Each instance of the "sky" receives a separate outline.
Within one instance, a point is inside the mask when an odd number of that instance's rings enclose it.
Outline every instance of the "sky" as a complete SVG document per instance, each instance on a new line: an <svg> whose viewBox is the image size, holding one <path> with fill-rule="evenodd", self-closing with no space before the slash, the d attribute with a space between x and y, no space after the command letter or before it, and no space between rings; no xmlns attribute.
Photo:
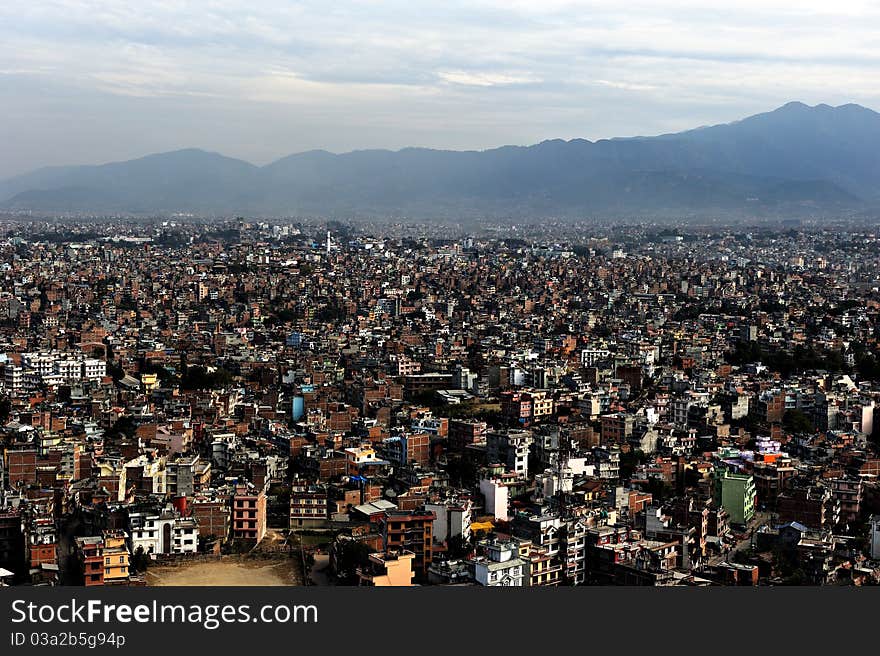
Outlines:
<svg viewBox="0 0 880 656"><path fill-rule="evenodd" d="M552 138L597 138L656 134L735 120L794 100L835 105L854 102L880 110L880 2L809 0L731 0L725 4L686 0L468 0L464 1L294 0L4 0L0 5L0 179L48 165L104 163L193 146L262 164L288 154L313 149L343 152L356 149L418 147L481 149L508 144L529 144Z"/></svg>

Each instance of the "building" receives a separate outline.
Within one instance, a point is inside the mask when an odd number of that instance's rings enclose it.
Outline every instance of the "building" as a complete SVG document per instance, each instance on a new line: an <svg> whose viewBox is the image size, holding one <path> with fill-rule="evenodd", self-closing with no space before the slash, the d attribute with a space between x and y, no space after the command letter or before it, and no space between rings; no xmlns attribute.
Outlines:
<svg viewBox="0 0 880 656"><path fill-rule="evenodd" d="M383 442L383 449L388 460L402 466L414 463L422 467L427 467L430 462L430 449L431 439L429 433L407 433L386 438Z"/></svg>
<svg viewBox="0 0 880 656"><path fill-rule="evenodd" d="M436 517L434 522L433 533L434 540L439 543L443 543L451 538L460 537L466 541L470 538L473 504L469 498L462 499L451 499L425 504L425 510L434 513Z"/></svg>
<svg viewBox="0 0 880 656"><path fill-rule="evenodd" d="M632 436L635 424L635 418L633 415L624 413L614 413L601 416L601 437L603 445L622 445Z"/></svg>
<svg viewBox="0 0 880 656"><path fill-rule="evenodd" d="M413 562L413 571L420 577L424 577L433 560L433 523L436 518L434 513L426 511L416 512L397 510L386 510L379 519L385 554L397 551L409 551L414 555Z"/></svg>
<svg viewBox="0 0 880 656"><path fill-rule="evenodd" d="M188 502L188 507L193 518L197 523L199 537L207 539L225 539L229 533L230 519L230 508L229 499L224 497L212 497L199 495Z"/></svg>
<svg viewBox="0 0 880 656"><path fill-rule="evenodd" d="M414 575L413 567L414 553L406 550L401 551L392 551L385 553L374 553L369 555L369 565L357 571L361 586L382 587L411 587Z"/></svg>
<svg viewBox="0 0 880 656"><path fill-rule="evenodd" d="M789 480L797 474L789 459L780 457L771 461L755 462L752 471L758 498L761 503L771 508L775 508L780 493L787 487Z"/></svg>
<svg viewBox="0 0 880 656"><path fill-rule="evenodd" d="M466 419L451 419L449 422L448 433L448 441L449 449L455 451L460 451L471 445L478 444L485 444L488 427L486 422Z"/></svg>
<svg viewBox="0 0 880 656"><path fill-rule="evenodd" d="M500 541L494 540L484 544L486 555L474 559L474 578L479 585L487 587L523 587L525 579L526 564L519 556L519 550L517 544L512 541Z"/></svg>
<svg viewBox="0 0 880 656"><path fill-rule="evenodd" d="M326 526L329 520L330 507L328 491L325 485L296 480L291 484L290 501L290 521L289 526L291 530L307 528L318 528Z"/></svg>
<svg viewBox="0 0 880 656"><path fill-rule="evenodd" d="M840 522L840 502L832 495L831 490L823 486L813 485L793 488L780 494L777 501L778 521L783 524L793 522L797 522L815 530L834 528Z"/></svg>
<svg viewBox="0 0 880 656"><path fill-rule="evenodd" d="M130 565L130 555L127 544L128 536L124 531L116 530L112 531L104 531L102 545L102 555L104 562L104 585L127 583L130 577L129 569Z"/></svg>
<svg viewBox="0 0 880 656"><path fill-rule="evenodd" d="M863 481L859 478L836 478L831 481L832 492L834 497L838 502L840 506L840 522L854 522L859 519L861 512L861 504L863 489Z"/></svg>
<svg viewBox="0 0 880 656"><path fill-rule="evenodd" d="M550 557L548 569L560 568L560 582L569 585L581 585L586 581L587 527L580 518L564 518L552 513L537 515L519 512L514 517L511 529L514 537L527 540L537 549Z"/></svg>
<svg viewBox="0 0 880 656"><path fill-rule="evenodd" d="M102 550L103 548L103 541L101 537L91 536L89 537L77 537L75 540L76 553L83 582L86 587L104 585L104 574L105 570Z"/></svg>
<svg viewBox="0 0 880 656"><path fill-rule="evenodd" d="M487 457L490 464L503 464L507 470L524 476L528 471L529 448L533 441L531 432L510 430L511 431L490 431L487 435Z"/></svg>
<svg viewBox="0 0 880 656"><path fill-rule="evenodd" d="M495 478L483 479L480 482L480 491L484 499L484 508L486 513L498 519L507 520L509 515L509 486L502 480Z"/></svg>
<svg viewBox="0 0 880 656"><path fill-rule="evenodd" d="M880 515L872 515L870 519L870 557L874 560L880 560Z"/></svg>
<svg viewBox="0 0 880 656"><path fill-rule="evenodd" d="M210 463L200 461L198 455L178 456L175 460L166 463L166 492L173 496L191 496L204 485L210 483Z"/></svg>
<svg viewBox="0 0 880 656"><path fill-rule="evenodd" d="M264 489L258 489L251 484L241 485L236 486L232 502L232 529L231 537L235 540L247 540L259 543L265 536L267 527L266 522L266 495Z"/></svg>
<svg viewBox="0 0 880 656"><path fill-rule="evenodd" d="M730 523L743 524L749 522L755 515L756 489L753 477L746 474L738 474L724 471L716 482L717 487L719 503L728 512Z"/></svg>
<svg viewBox="0 0 880 656"><path fill-rule="evenodd" d="M38 568L44 565L57 565L57 536L54 519L49 516L40 516L31 521L27 531L28 543L28 560L31 568Z"/></svg>
<svg viewBox="0 0 880 656"><path fill-rule="evenodd" d="M75 539L76 560L79 564L82 577L85 586L94 586L127 584L130 579L130 553L127 545L128 537L125 531L117 530L106 530L99 536L79 537Z"/></svg>
<svg viewBox="0 0 880 656"><path fill-rule="evenodd" d="M554 412L554 398L544 390L536 390L523 393L522 399L530 404L530 411L531 419L536 422L540 422L553 416Z"/></svg>
<svg viewBox="0 0 880 656"><path fill-rule="evenodd" d="M528 539L512 538L518 544L519 556L525 566L524 585L532 587L554 587L560 585L562 566L558 561L552 558L546 549L535 547Z"/></svg>
<svg viewBox="0 0 880 656"><path fill-rule="evenodd" d="M598 447L593 449L593 455L596 475L601 479L615 481L619 480L620 462L620 457L621 453L619 448L612 446L607 447Z"/></svg>
<svg viewBox="0 0 880 656"><path fill-rule="evenodd" d="M197 521L191 517L183 517L170 507L166 507L162 512L153 514L147 513L133 513L129 515L132 549L135 553L139 547L146 554L159 555L195 553L198 551L198 540L199 534Z"/></svg>

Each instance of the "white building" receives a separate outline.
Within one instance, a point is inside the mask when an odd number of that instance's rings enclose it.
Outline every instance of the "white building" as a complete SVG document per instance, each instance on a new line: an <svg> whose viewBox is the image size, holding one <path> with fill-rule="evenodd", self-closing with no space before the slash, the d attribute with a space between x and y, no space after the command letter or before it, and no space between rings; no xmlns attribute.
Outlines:
<svg viewBox="0 0 880 656"><path fill-rule="evenodd" d="M525 562L519 558L517 545L511 541L502 542L498 541L492 541L487 544L487 555L474 561L475 573L475 579L478 584L488 587L522 587L525 571Z"/></svg>
<svg viewBox="0 0 880 656"><path fill-rule="evenodd" d="M98 380L106 376L106 361L101 359L85 359L82 363L82 377L88 380Z"/></svg>
<svg viewBox="0 0 880 656"><path fill-rule="evenodd" d="M483 494L485 502L485 512L491 515L497 519L507 520L509 517L509 492L507 486L502 482L496 479L484 479L480 481L480 492Z"/></svg>
<svg viewBox="0 0 880 656"><path fill-rule="evenodd" d="M471 534L470 525L472 521L472 503L470 499L459 500L451 499L435 503L426 503L425 510L434 512L436 518L433 523L433 534L435 541L442 543L455 536L462 536L465 540L469 539Z"/></svg>
<svg viewBox="0 0 880 656"><path fill-rule="evenodd" d="M25 390L25 371L23 367L10 364L7 364L5 368L4 379L7 392L12 393L18 393Z"/></svg>
<svg viewBox="0 0 880 656"><path fill-rule="evenodd" d="M177 554L196 553L198 548L198 526L195 518L183 518L168 506L161 514L134 513L130 515L132 551L136 551L140 546L146 554Z"/></svg>
<svg viewBox="0 0 880 656"><path fill-rule="evenodd" d="M30 391L41 383L53 387L69 382L84 380L99 380L106 375L106 361L102 359L82 357L82 354L53 352L26 352L21 354L21 366L7 366L5 376L6 389L13 393Z"/></svg>

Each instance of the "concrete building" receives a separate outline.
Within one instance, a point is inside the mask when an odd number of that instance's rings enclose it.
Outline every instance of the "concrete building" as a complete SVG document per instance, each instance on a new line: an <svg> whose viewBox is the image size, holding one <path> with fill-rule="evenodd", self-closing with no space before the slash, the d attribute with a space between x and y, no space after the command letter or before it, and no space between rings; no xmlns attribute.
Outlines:
<svg viewBox="0 0 880 656"><path fill-rule="evenodd" d="M76 558L79 565L85 586L113 585L126 584L130 579L130 554L127 544L128 535L122 530L109 530L103 532L101 536L81 537L75 539Z"/></svg>
<svg viewBox="0 0 880 656"><path fill-rule="evenodd" d="M480 491L484 498L484 509L487 514L491 515L497 519L507 520L509 516L509 494L508 485L500 480L496 479L484 479L480 481Z"/></svg>
<svg viewBox="0 0 880 656"><path fill-rule="evenodd" d="M490 431L487 435L487 458L490 463L503 464L508 471L524 475L528 472L529 448L532 442L532 434L528 431L512 431Z"/></svg>
<svg viewBox="0 0 880 656"><path fill-rule="evenodd" d="M197 522L199 537L225 540L229 532L230 520L230 507L229 498L225 497L200 494L187 503L192 516Z"/></svg>
<svg viewBox="0 0 880 656"><path fill-rule="evenodd" d="M412 581L414 576L413 565L415 554L406 550L369 554L369 565L358 570L359 582L360 586L381 587L409 587L413 585Z"/></svg>
<svg viewBox="0 0 880 656"><path fill-rule="evenodd" d="M870 557L874 560L880 560L880 515L872 515L870 519Z"/></svg>
<svg viewBox="0 0 880 656"><path fill-rule="evenodd" d="M201 463L198 455L179 456L166 464L166 490L169 495L192 496L205 480L205 470L200 464L210 467L210 463ZM207 470L207 480L210 481L210 470Z"/></svg>
<svg viewBox="0 0 880 656"><path fill-rule="evenodd" d="M328 524L330 513L330 505L328 491L325 485L317 484L305 481L294 480L291 486L290 499L290 521L289 526L291 530L310 528L321 528Z"/></svg>
<svg viewBox="0 0 880 656"><path fill-rule="evenodd" d="M614 413L601 416L601 437L603 445L622 445L632 436L635 424L635 418L633 415L624 413Z"/></svg>
<svg viewBox="0 0 880 656"><path fill-rule="evenodd" d="M385 553L400 551L409 551L414 555L413 562L413 571L420 577L424 577L433 560L433 523L436 518L433 512L419 511L388 510L381 515L379 521Z"/></svg>
<svg viewBox="0 0 880 656"><path fill-rule="evenodd" d="M863 489L863 481L859 478L836 478L831 480L832 493L834 497L840 505L840 522L853 522L859 519L861 512L861 504Z"/></svg>
<svg viewBox="0 0 880 656"><path fill-rule="evenodd" d="M257 489L252 485L237 485L232 503L232 539L241 540L250 540L259 543L266 535L266 497L264 489Z"/></svg>
<svg viewBox="0 0 880 656"><path fill-rule="evenodd" d="M433 528L433 536L435 541L442 544L451 538L460 536L465 540L469 540L471 533L470 525L472 520L473 504L469 498L463 499L451 499L425 504L426 511L433 512L436 516Z"/></svg>
<svg viewBox="0 0 880 656"><path fill-rule="evenodd" d="M160 513L153 514L145 513L133 513L129 515L132 549L135 553L139 547L147 554L177 554L196 553L198 549L198 540L199 534L197 521L191 517L183 517L169 506Z"/></svg>
<svg viewBox="0 0 880 656"><path fill-rule="evenodd" d="M744 524L751 520L755 513L756 491L754 480L750 475L733 473L726 471L721 474L716 483L718 498L721 506L728 512L730 523Z"/></svg>
<svg viewBox="0 0 880 656"><path fill-rule="evenodd" d="M485 544L486 555L474 560L474 578L478 584L487 587L520 587L524 586L526 564L520 557L517 544L512 541L499 541L493 540Z"/></svg>
<svg viewBox="0 0 880 656"><path fill-rule="evenodd" d="M451 419L449 423L448 434L448 442L450 450L457 451L461 451L466 447L475 444L485 444L488 430L486 422L466 419Z"/></svg>

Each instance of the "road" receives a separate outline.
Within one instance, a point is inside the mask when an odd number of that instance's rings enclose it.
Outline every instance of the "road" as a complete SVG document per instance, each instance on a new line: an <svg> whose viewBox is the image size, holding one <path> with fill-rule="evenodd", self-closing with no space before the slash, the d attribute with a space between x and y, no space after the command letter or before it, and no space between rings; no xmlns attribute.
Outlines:
<svg viewBox="0 0 880 656"><path fill-rule="evenodd" d="M722 554L709 558L707 562L710 565L715 565L732 559L734 554L738 551L744 551L750 549L752 545L752 540L755 533L760 526L766 524L771 523L772 515L766 512L757 512L750 522L744 536L734 544L729 546Z"/></svg>
<svg viewBox="0 0 880 656"><path fill-rule="evenodd" d="M310 577L315 586L327 586L331 585L328 574L329 562L329 555L322 553L316 553L314 556L314 563L310 572Z"/></svg>

